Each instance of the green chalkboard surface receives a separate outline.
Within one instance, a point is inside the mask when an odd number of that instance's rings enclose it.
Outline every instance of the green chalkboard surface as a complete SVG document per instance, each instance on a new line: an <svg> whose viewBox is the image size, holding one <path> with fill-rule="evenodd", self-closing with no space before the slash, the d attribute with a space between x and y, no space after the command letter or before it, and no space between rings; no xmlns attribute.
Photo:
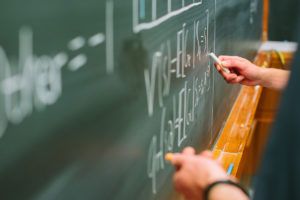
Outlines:
<svg viewBox="0 0 300 200"><path fill-rule="evenodd" d="M122 0L1 0L0 5L0 161L0 199L19 200L46 200L153 199L168 199L174 192L172 181L173 166L163 160L166 152L177 152L189 145L201 150L212 146L229 113L240 88L236 86L227 85L215 69L207 54L213 51L218 55L222 54L237 55L252 59L260 45L261 27L261 1L257 0Z"/></svg>
<svg viewBox="0 0 300 200"><path fill-rule="evenodd" d="M269 25L268 36L268 40L275 41L298 41L299 32L298 29L299 17L300 2L296 0L287 0L283 3L279 0L272 0L271 2L270 0L269 13L269 22L268 27Z"/></svg>

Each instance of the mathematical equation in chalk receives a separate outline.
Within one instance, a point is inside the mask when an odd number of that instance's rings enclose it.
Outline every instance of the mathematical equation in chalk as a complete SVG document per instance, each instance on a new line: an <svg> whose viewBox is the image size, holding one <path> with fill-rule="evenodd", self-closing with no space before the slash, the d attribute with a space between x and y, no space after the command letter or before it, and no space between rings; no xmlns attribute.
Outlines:
<svg viewBox="0 0 300 200"><path fill-rule="evenodd" d="M159 16L157 6L158 8L158 4L157 0L151 0L151 6L149 9L147 6L146 0L133 0L133 32L137 33L143 30L147 30L155 27L161 24L169 19L181 14L185 12L194 7L198 6L202 4L202 0L195 0L189 1L185 0L181 0L181 5L178 9L178 7L174 8L172 4L176 4L171 0L168 0L163 2L159 1L159 5L160 4L166 3L166 9L163 14ZM148 21L145 19L146 13L149 10L151 17Z"/></svg>
<svg viewBox="0 0 300 200"><path fill-rule="evenodd" d="M153 53L152 62L150 69L145 69L144 74L149 118L157 112L161 113L161 121L159 134L153 136L148 150L147 171L148 176L152 181L152 191L155 195L157 191L157 177L160 171L164 169L164 155L168 152L172 152L175 146L180 148L190 135L188 130L193 127L195 120L196 122L201 98L205 97L210 90L211 76L211 64L208 56L209 50L212 46L209 42L209 11L207 8L206 13L206 18L201 22L205 21L205 26L200 28L200 20L195 20L192 24L183 24L181 29L177 31L174 35L176 43L174 48L170 40L163 42L158 50ZM171 79L174 78L182 80L184 84L180 91L172 96L172 109L167 108L165 101L169 97L172 84ZM192 79L187 76L187 72L201 66L204 70L200 74L192 74ZM176 54L172 56L171 49L176 49ZM192 41L189 47L187 41ZM155 110L155 107L160 108Z"/></svg>
<svg viewBox="0 0 300 200"><path fill-rule="evenodd" d="M4 49L0 46L0 107L0 137L4 134L8 123L17 124L23 121L25 117L30 115L34 109L41 111L47 106L55 104L62 93L62 70L65 66L71 72L76 72L88 63L88 56L81 52L82 47L94 48L105 44L106 56L106 70L108 75L114 73L114 50L113 37L114 33L113 26L113 1L106 1L106 11L105 16L106 30L103 32L96 33L87 38L82 36L78 36L66 42L67 50L76 54L76 57L70 57L67 51L62 51L53 56L43 55L39 56L35 55L33 47L34 39L33 30L29 27L22 27L19 33L19 56L18 63L9 60Z"/></svg>
<svg viewBox="0 0 300 200"><path fill-rule="evenodd" d="M193 126L199 114L198 110L201 103L201 98L210 93L211 73L211 64L207 56L213 45L209 43L209 34L210 12L208 8L204 8L205 12L205 19L194 20L190 23L183 23L180 29L160 44L154 51L150 52L150 68L144 69L143 78L144 78L148 117L150 118L159 113L161 118L160 127L160 132L154 135L151 139L148 151L147 166L147 176L152 180L152 193L157 193L157 178L164 167L164 154L173 151L175 146L181 147L190 136L189 131ZM21 28L19 35L19 57L17 65L8 57L4 48L0 47L0 137L5 133L8 123L19 124L35 110L40 111L47 107L56 103L63 91L63 78L62 69L66 68L68 73L75 73L86 66L89 61L88 55L82 53L82 49L100 47L105 49L106 69L107 75L113 75L115 70L114 49L114 0L107 0L105 4L105 29L86 37L79 35L66 41L66 51L59 51L53 56L35 54L33 46L34 40L34 31L29 27ZM167 6L164 14L158 13L157 6L157 0L151 0L151 8L147 8L146 0L132 0L132 12L133 25L132 29L134 34L154 28L172 18L177 17L193 8L203 6L202 0L183 0L180 7L174 7L172 0L167 0ZM184 84L176 93L171 95L172 82L174 78ZM201 77L193 74L188 76L188 72L200 66L202 67ZM151 11L151 19L145 18L146 12ZM167 105L167 99L171 99L171 110ZM12 68L19 68L13 72Z"/></svg>

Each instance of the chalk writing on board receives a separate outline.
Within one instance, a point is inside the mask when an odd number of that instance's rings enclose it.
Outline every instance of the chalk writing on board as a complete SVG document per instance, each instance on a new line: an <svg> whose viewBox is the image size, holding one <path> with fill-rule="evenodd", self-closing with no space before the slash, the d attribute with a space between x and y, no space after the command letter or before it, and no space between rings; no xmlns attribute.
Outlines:
<svg viewBox="0 0 300 200"><path fill-rule="evenodd" d="M207 57L209 47L208 41L209 19L209 11L207 8L206 12L205 27L200 31L200 20L195 20L192 25L192 31L188 30L186 22L182 26L173 37L176 37L176 54L174 59L170 49L173 49L169 39L159 47L161 48L153 53L151 69L145 69L144 73L148 112L149 117L154 116L154 108L157 101L161 114L161 123L159 136L155 135L151 139L148 152L147 169L147 175L152 181L152 191L155 195L157 191L157 179L160 171L164 169L165 165L164 157L165 153L174 151L174 146L181 147L190 135L187 130L193 125L196 118L197 109L200 104L201 99L210 89L211 68L209 60ZM172 96L173 104L172 109L166 107L164 103L164 98L168 97L170 93L172 73L176 78L184 81L184 86L176 93ZM201 65L207 65L202 77L193 76L192 81L186 77L186 72ZM187 48L187 40L192 36L193 46ZM171 113L172 117L168 118L166 113ZM187 49L192 49L192 53L188 53ZM157 99L155 96L157 90Z"/></svg>
<svg viewBox="0 0 300 200"><path fill-rule="evenodd" d="M106 0L106 29L105 34L101 32L94 34L88 38L79 35L67 42L66 45L67 49L78 54L71 58L67 52L59 52L54 56L43 55L39 56L35 55L33 51L33 31L28 27L21 28L19 35L19 62L16 67L14 62L10 61L4 49L0 46L0 96L0 138L6 130L8 121L14 124L22 122L24 118L32 113L34 108L39 111L43 110L46 106L54 104L62 94L62 75L61 70L66 65L71 72L75 72L86 65L88 61L88 56L79 51L86 46L91 48L96 47L106 42L106 72L111 75L114 71L114 52L113 13L114 7L112 0ZM17 73L12 72L14 68L18 68Z"/></svg>
<svg viewBox="0 0 300 200"><path fill-rule="evenodd" d="M163 101L164 97L168 96L170 91L171 83L171 74L176 72L176 78L185 78L185 70L192 67L193 69L195 66L196 60L201 61L202 53L207 54L208 46L208 23L203 31L199 32L199 21L195 21L193 28L194 29L193 33L193 56L192 56L186 52L188 35L188 30L186 30L186 24L183 24L183 28L177 32L177 45L176 58L171 59L171 45L170 40L162 44L160 51L153 53L152 61L151 74L149 69L144 69L145 84L148 109L148 115L151 116L153 115L153 110L155 99L155 89L158 84L158 99L160 107L164 106L163 105ZM203 44L202 46L203 50L201 50L201 43ZM175 64L176 68L171 68ZM198 35L202 33L201 37ZM209 14L207 11L207 17ZM203 38L201 40L198 38Z"/></svg>
<svg viewBox="0 0 300 200"><path fill-rule="evenodd" d="M171 80L171 74L170 49L171 51L170 41L165 42L167 43L161 45L161 48L159 52L155 52L152 59L151 76L150 75L149 69L145 69L144 73L145 79L146 93L148 106L148 110L149 116L152 116L153 112L153 108L154 106L156 82L158 82L158 93L159 105L163 107L163 99L164 97L169 95Z"/></svg>
<svg viewBox="0 0 300 200"><path fill-rule="evenodd" d="M38 110L42 110L45 106L50 105L55 103L61 94L62 90L62 75L61 73L62 67L68 63L69 57L65 52L61 52L52 57L46 55L38 56L34 55L33 50L33 31L27 27L21 29L19 35L19 47L20 51L18 67L18 73L13 73L12 69L16 68L12 62L10 62L3 48L0 46L0 53L1 71L5 74L2 78L1 83L1 92L4 97L2 102L5 108L5 111L1 113L6 122L19 123L27 116L32 113L34 107ZM75 70L86 62L86 55L81 54L70 60L69 65L70 70L74 71ZM69 42L69 48L73 50L80 48L84 43L82 38L78 37ZM5 129L1 127L2 133L3 133ZM3 127L7 125L2 123Z"/></svg>
<svg viewBox="0 0 300 200"><path fill-rule="evenodd" d="M182 77L182 78L186 77L184 72L184 68L187 66L191 66L189 61L191 60L187 59L191 57L186 54L187 43L188 33L189 33L188 30L185 29L186 24L183 24L183 26L182 30L178 31L177 34L177 57L176 68L177 66L176 73L177 71L176 76L177 78Z"/></svg>
<svg viewBox="0 0 300 200"><path fill-rule="evenodd" d="M257 12L258 8L258 0L250 0L250 16L249 20L250 24L253 24L254 20L254 16Z"/></svg>
<svg viewBox="0 0 300 200"><path fill-rule="evenodd" d="M114 38L113 17L114 15L113 10L113 2L112 0L108 0L106 4L106 36L107 40L106 45L106 64L107 72L108 74L112 74L114 71Z"/></svg>
<svg viewBox="0 0 300 200"><path fill-rule="evenodd" d="M1 69L5 74L1 83L1 92L3 93L4 99L3 103L5 108L5 112L0 114L6 115L7 120L13 123L20 123L24 117L28 115L32 112L34 103L37 109L40 110L46 106L55 103L60 95L62 90L61 83L61 68L67 63L68 57L64 52L58 53L55 57L46 56L46 55L38 57L33 54L33 35L31 29L27 28L24 28L20 30L19 43L20 52L19 59L19 73L13 74L12 69L16 67L9 61L3 48L0 47L0 55Z"/></svg>
<svg viewBox="0 0 300 200"><path fill-rule="evenodd" d="M143 12L144 12L145 8L140 8L139 4L140 4L139 0L134 0L132 1L133 7L133 33L137 33L143 30L147 30L155 27L166 21L171 18L180 14L194 7L198 6L202 4L202 0L193 0L193 1L188 3L187 4L185 0L182 0L182 7L178 9L174 10L172 10L172 1L168 0L168 4L167 9L165 12L166 14L158 18L157 17L157 0L151 0L151 11L151 21L147 22L140 23L139 21L141 14L138 13Z"/></svg>
<svg viewBox="0 0 300 200"><path fill-rule="evenodd" d="M193 78L192 85L188 86L188 82L186 80L184 86L178 93L173 96L173 106L172 111L173 115L172 119L166 119L167 108L165 107L162 108L161 121L161 126L159 135L159 139L156 135L153 136L150 144L148 153L147 170L148 176L152 181L152 192L155 194L157 190L156 185L157 175L160 170L164 169L164 162L163 158L166 152L172 152L175 144L179 148L183 143L189 136L186 131L189 126L196 120L195 112L200 104L200 100L207 90L203 88L207 88L208 80L210 76L210 67L208 66L205 73L205 77L201 80L194 76Z"/></svg>

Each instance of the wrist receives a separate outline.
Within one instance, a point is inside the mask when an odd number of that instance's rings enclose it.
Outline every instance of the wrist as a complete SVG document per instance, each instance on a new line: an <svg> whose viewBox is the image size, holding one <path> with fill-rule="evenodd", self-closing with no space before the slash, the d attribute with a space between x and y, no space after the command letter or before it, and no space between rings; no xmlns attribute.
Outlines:
<svg viewBox="0 0 300 200"><path fill-rule="evenodd" d="M262 86L267 88L281 91L282 90L285 88L288 82L290 73L289 71L272 68L260 68L259 73L259 78L258 84Z"/></svg>
<svg viewBox="0 0 300 200"><path fill-rule="evenodd" d="M207 180L203 186L202 185L202 189L203 187L204 189L208 187L212 184L216 182L221 181L230 180L230 178L225 172L221 171L222 172L212 174L209 176L208 177L206 180Z"/></svg>
<svg viewBox="0 0 300 200"><path fill-rule="evenodd" d="M258 68L257 73L257 84L258 82L257 86L258 85L264 86L265 84L265 80L266 82L265 78L268 76L266 75L268 72L267 73L268 69L256 66Z"/></svg>
<svg viewBox="0 0 300 200"><path fill-rule="evenodd" d="M228 196L230 196L230 199L236 200L235 199L239 200L248 199L249 197L249 195L247 191L241 186L237 183L234 182L230 180L224 180L222 181L217 181L211 184L205 189L204 194L204 200L213 199L227 199Z"/></svg>

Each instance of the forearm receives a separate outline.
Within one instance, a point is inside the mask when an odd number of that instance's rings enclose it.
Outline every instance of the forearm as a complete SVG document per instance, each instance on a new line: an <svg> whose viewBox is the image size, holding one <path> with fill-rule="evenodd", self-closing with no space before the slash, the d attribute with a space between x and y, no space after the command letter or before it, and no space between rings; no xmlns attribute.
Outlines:
<svg viewBox="0 0 300 200"><path fill-rule="evenodd" d="M290 71L271 68L263 68L261 69L260 78L260 85L264 87L276 90L280 90L280 91L284 90L288 82L290 74Z"/></svg>
<svg viewBox="0 0 300 200"><path fill-rule="evenodd" d="M249 199L242 190L234 186L225 184L219 184L221 185L217 185L211 189L208 196L208 200L249 200Z"/></svg>

